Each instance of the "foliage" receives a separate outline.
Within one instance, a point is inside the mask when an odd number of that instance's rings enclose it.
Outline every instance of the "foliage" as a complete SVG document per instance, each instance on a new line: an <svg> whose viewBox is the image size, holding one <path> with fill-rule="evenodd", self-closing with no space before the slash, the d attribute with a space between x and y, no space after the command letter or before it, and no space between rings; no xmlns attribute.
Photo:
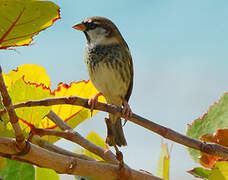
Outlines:
<svg viewBox="0 0 228 180"><path fill-rule="evenodd" d="M104 148L106 148L106 145L104 140L95 132L90 132L87 137L88 141L89 140L98 146ZM89 157L93 158L97 160L101 160L102 162L102 159L98 156L93 153L92 153L89 151L88 150L79 148L80 149L75 149L75 152L81 154L83 154ZM87 177L78 176L75 176L75 179L78 180L94 180L96 179L92 179ZM96 180L98 180L97 178Z"/></svg>
<svg viewBox="0 0 228 180"><path fill-rule="evenodd" d="M52 25L56 20L60 18L59 7L52 2L46 1L30 0L24 1L26 0L1 0L0 3L0 49L7 49L8 47L29 45L32 40L34 35L36 35L41 31Z"/></svg>
<svg viewBox="0 0 228 180"><path fill-rule="evenodd" d="M10 71L8 74L4 74L4 78L11 98L13 103L14 104L31 100L39 100L51 97L57 97L78 96L86 98L90 98L98 92L94 87L90 81L73 82L68 85L63 83L59 83L58 87L53 91L51 91L50 83L51 84L49 77L46 72L41 66L29 64L24 65L20 66L15 70ZM58 130L59 128L51 121L46 117L50 110L53 111L73 128L75 128L77 125L90 118L90 110L83 107L78 106L66 105L57 105L53 106L43 106L19 108L15 110L19 118L19 122L26 138L29 136L30 131L32 131L33 127L41 128L54 129ZM0 134L1 136L14 137L14 132L7 116L2 116L2 121L0 121L1 129ZM46 136L42 137L50 142L55 142L59 138L51 136ZM99 99L104 102L104 98ZM98 111L94 111L95 115Z"/></svg>
<svg viewBox="0 0 228 180"><path fill-rule="evenodd" d="M219 144L228 147L228 129L225 128L228 127L228 94L225 92L218 102L211 105L209 109L202 117L195 120L192 124L188 126L186 134L191 137L198 139L205 142L209 142ZM225 172L228 166L226 159L224 159L204 153L198 151L193 149L188 148L190 155L195 161L200 163L203 166L210 169L199 168L195 168L188 172L197 177L200 177L206 179L228 179L228 178Z"/></svg>
<svg viewBox="0 0 228 180"><path fill-rule="evenodd" d="M87 137L88 140L93 143L99 146L100 147L104 148L105 150L107 147L105 141L95 132L90 132ZM102 158L98 156L93 153L92 153L89 151L85 149L85 155L94 159L96 159L101 161L103 160Z"/></svg>
<svg viewBox="0 0 228 180"><path fill-rule="evenodd" d="M228 178L228 162L226 161L217 161L211 169L207 169L199 167L193 169L189 171L188 172L194 176L198 178L213 180L227 180Z"/></svg>
<svg viewBox="0 0 228 180"><path fill-rule="evenodd" d="M162 144L161 147L161 152L160 157L158 163L156 174L156 176L163 178L166 180L169 180L169 170L170 158L170 154L168 150L168 145L166 144Z"/></svg>
<svg viewBox="0 0 228 180"><path fill-rule="evenodd" d="M43 179L48 180L60 180L59 176L54 170L45 168L36 167L35 170L36 176L36 180L45 180Z"/></svg>
<svg viewBox="0 0 228 180"><path fill-rule="evenodd" d="M197 167L189 171L188 172L194 176L198 178L208 179L210 174L210 171L211 170L207 169L201 167Z"/></svg>
<svg viewBox="0 0 228 180"><path fill-rule="evenodd" d="M68 85L61 82L55 90L51 91L51 82L44 68L40 66L31 64L26 64L21 66L20 66L15 70L13 70L8 73L3 75L9 93L13 103L14 104L31 100L39 100L51 97L57 97L72 96L74 95L89 98L98 92L97 91L90 81L73 82ZM34 127L43 128L49 128L59 130L59 128L49 120L46 116L50 110L54 111L57 115L63 119L70 127L74 128L81 123L90 117L90 110L84 108L79 106L65 105L54 105L56 106L38 107L28 107L15 109L19 118L19 122L25 136L27 138ZM8 179L19 176L19 172L23 169L23 177L17 177L24 179L32 179L32 174L27 171L28 167L24 165L25 163L16 162L16 163L11 162L6 165L6 159L2 158L0 162L1 172L0 170L1 177ZM14 132L8 117L5 113L1 118L0 125L0 136L14 137ZM36 168L36 179L43 179L43 177L53 179L59 179L58 175L53 170L40 168ZM104 147L105 145L104 141L94 131L88 138L94 142L96 142ZM42 137L50 142L54 142L59 139L54 136L46 136ZM85 154L97 158L95 155L87 151ZM8 171L12 166L17 166L14 171ZM0 101L0 108L3 109L2 101ZM100 100L104 102L103 96ZM99 111L94 111L94 115Z"/></svg>
<svg viewBox="0 0 228 180"><path fill-rule="evenodd" d="M227 122L228 116L228 94L226 93L225 93L218 102L211 105L209 109L202 117L197 119L190 125L188 125L186 133L186 135L191 137L195 139L200 139L200 137L204 135L209 133L211 134L216 132L219 128L223 128L228 127L228 120ZM188 149L191 156L196 162L198 162L199 152L199 151L192 149Z"/></svg>
<svg viewBox="0 0 228 180"><path fill-rule="evenodd" d="M0 172L5 166L6 168L7 163L7 159L2 157L0 157Z"/></svg>
<svg viewBox="0 0 228 180"><path fill-rule="evenodd" d="M209 177L209 180L227 180L228 178L228 163L227 161L223 161L219 162L220 161L216 162L213 168L212 169L211 173Z"/></svg>
<svg viewBox="0 0 228 180"><path fill-rule="evenodd" d="M29 164L12 160L7 159L7 166L0 171L0 178L4 179L5 180L16 180L14 179L21 180L31 180L35 179L35 171L33 166Z"/></svg>

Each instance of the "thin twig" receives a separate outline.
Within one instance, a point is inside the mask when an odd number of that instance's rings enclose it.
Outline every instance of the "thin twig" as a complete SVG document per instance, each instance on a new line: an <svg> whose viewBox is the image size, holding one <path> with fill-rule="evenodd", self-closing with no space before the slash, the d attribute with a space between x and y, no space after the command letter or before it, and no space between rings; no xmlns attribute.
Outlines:
<svg viewBox="0 0 228 180"><path fill-rule="evenodd" d="M227 148L220 145L216 144L207 143L199 141L181 134L173 130L155 123L144 118L138 115L133 113L132 117L128 119L130 121L137 124L166 138L183 145L191 148L196 149L209 154L227 159L228 157L228 150ZM14 108L26 107L39 106L49 106L53 105L66 104L77 105L82 106L86 108L90 108L89 104L88 103L88 99L80 98L81 97L70 96L72 97L68 97L50 98L46 99L37 101L29 101L21 103L14 105ZM122 117L124 117L122 114L122 108L114 105L111 105L97 102L94 108L94 109L103 111L119 115ZM1 110L0 115L5 112L3 111L5 110Z"/></svg>
<svg viewBox="0 0 228 180"><path fill-rule="evenodd" d="M57 125L60 129L64 131L67 130L72 131L73 129L63 120L55 113L52 111L50 111L46 116Z"/></svg>
<svg viewBox="0 0 228 180"><path fill-rule="evenodd" d="M119 173L119 166L111 164L93 161L85 160L73 157L66 156L58 153L52 152L30 143L30 149L27 154L22 156L14 155L18 152L14 149L16 141L11 138L0 137L0 156L6 157L14 160L21 161L42 167L49 168L54 170L60 174L72 174L81 176L85 176L97 179L106 180L112 180L121 179ZM125 174L125 180L163 180L150 174L149 174L134 170L126 167Z"/></svg>
<svg viewBox="0 0 228 180"><path fill-rule="evenodd" d="M118 164L118 161L115 156L110 150L104 149L100 147L86 139L77 132L75 131L69 126L58 116L52 111L51 110L47 116L50 120L51 120L63 130L64 131L57 131L45 129L40 129L40 130L43 134L44 135L53 135L65 138L66 139L76 143L84 148L97 155L104 159L107 162L114 164Z"/></svg>
<svg viewBox="0 0 228 180"><path fill-rule="evenodd" d="M45 140L40 137L41 136L36 135L32 135L29 139L30 139L32 143L37 145L41 147L51 151L54 152L65 155L72 157L74 157L82 159L91 161L95 161L95 159L89 157L82 154L79 154L68 151L53 144L52 144Z"/></svg>
<svg viewBox="0 0 228 180"><path fill-rule="evenodd" d="M16 148L18 148L18 152L23 153L22 151L26 151L26 144L25 139L24 137L18 121L18 118L15 111L13 106L12 103L11 99L9 95L3 79L2 70L0 65L0 92L2 97L2 101L6 111L8 112L10 121L15 132L16 138Z"/></svg>

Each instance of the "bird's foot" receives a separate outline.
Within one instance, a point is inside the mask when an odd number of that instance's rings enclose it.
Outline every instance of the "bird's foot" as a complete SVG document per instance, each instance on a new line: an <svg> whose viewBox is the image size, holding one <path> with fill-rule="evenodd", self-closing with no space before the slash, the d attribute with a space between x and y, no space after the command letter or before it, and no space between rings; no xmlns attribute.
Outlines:
<svg viewBox="0 0 228 180"><path fill-rule="evenodd" d="M94 108L98 100L98 97L102 95L104 95L100 92L96 94L88 100L88 104L89 104L91 108L90 109L91 113L91 117L92 117Z"/></svg>
<svg viewBox="0 0 228 180"><path fill-rule="evenodd" d="M123 155L121 151L120 152L116 145L114 145L114 146L116 153L116 158L119 162L119 167L120 169L124 167Z"/></svg>
<svg viewBox="0 0 228 180"><path fill-rule="evenodd" d="M128 119L132 117L132 112L130 106L126 100L123 100L123 108L122 113L124 116L125 120L123 126L125 125Z"/></svg>
<svg viewBox="0 0 228 180"><path fill-rule="evenodd" d="M120 151L119 150L116 145L114 147L116 151L116 158L119 162L119 168L118 166L119 172L119 179L131 179L131 171L129 167L124 164L123 155L124 154Z"/></svg>

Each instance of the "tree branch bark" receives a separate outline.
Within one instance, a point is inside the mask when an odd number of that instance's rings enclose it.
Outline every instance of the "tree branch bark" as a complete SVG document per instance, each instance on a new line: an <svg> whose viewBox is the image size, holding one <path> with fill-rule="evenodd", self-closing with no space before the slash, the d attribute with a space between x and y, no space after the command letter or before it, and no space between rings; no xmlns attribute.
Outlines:
<svg viewBox="0 0 228 180"><path fill-rule="evenodd" d="M47 141L43 139L38 135L31 135L33 136L28 139L32 140L30 142L50 151L65 155L78 158L86 160L95 161L96 161L96 160L85 155L81 154L74 153L66 150L55 145L50 143Z"/></svg>
<svg viewBox="0 0 228 180"><path fill-rule="evenodd" d="M199 141L181 134L169 128L160 125L146 119L138 115L133 113L132 117L128 119L128 120L145 128L160 135L165 138L191 148L196 149L209 154L227 159L228 157L228 148L225 147L217 144L207 143ZM63 104L68 104L82 106L86 108L90 108L90 105L88 103L88 99L86 99L74 96L69 97L50 98L37 101L29 101L17 104L14 105L14 108L28 107L37 106L47 106ZM122 108L118 106L114 105L106 104L97 102L94 108L94 109L103 111L119 115L124 118L122 114ZM0 115L6 111L2 110L0 110Z"/></svg>
<svg viewBox="0 0 228 180"><path fill-rule="evenodd" d="M52 111L51 110L47 116L50 120L51 120L64 131L50 131L48 132L41 129L40 130L46 135L48 135L48 134L45 133L50 133L49 135L54 135L61 137L76 143L77 144L99 156L105 160L105 161L110 163L113 164L118 164L118 161L115 156L110 150L104 149L89 141L82 136L77 132L75 131L69 126L58 116Z"/></svg>
<svg viewBox="0 0 228 180"><path fill-rule="evenodd" d="M6 157L14 160L21 161L35 165L52 169L59 173L71 174L106 180L107 179L111 180L122 179L126 179L139 180L143 179L148 180L161 180L161 178L158 178L150 174L143 173L139 171L134 170L130 168L126 165L121 166L117 166L116 159L112 160L116 163L115 165L108 164L95 161L89 159L85 159L81 156L77 156L74 154L57 147L39 139L35 138L36 136L30 137L37 143L45 148L42 148L25 140L20 127L16 113L13 106L2 76L2 71L0 65L0 90L3 103L5 108L4 112L8 112L10 120L15 132L16 140L9 138L0 137L0 156ZM49 118L56 122L56 124L67 131L73 131L69 133L74 138L80 135L75 132L63 121L59 118L55 117L53 119L51 115L55 116L54 112L53 114L49 114ZM94 148L100 150L103 154L104 150L86 140L79 143L86 143L90 145ZM37 129L34 127L33 131L42 131L42 129ZM85 140L82 138L76 138L76 140ZM58 131L50 131L55 133L57 136Z"/></svg>
<svg viewBox="0 0 228 180"><path fill-rule="evenodd" d="M12 103L11 99L9 95L3 79L2 70L0 65L0 91L2 99L3 104L5 108L5 111L7 111L9 116L10 122L11 123L15 133L16 137L16 141L17 145L16 148L18 149L18 153L25 153L26 151L26 146L25 139L23 135L22 131L18 122L18 118L15 111L13 106Z"/></svg>
<svg viewBox="0 0 228 180"><path fill-rule="evenodd" d="M53 152L47 150L28 142L30 148L27 154L23 155L24 156L16 155L17 151L15 150L16 142L13 138L8 138L0 137L0 155L14 160L21 161L36 165L41 167L50 168L61 174L71 174L83 176L105 180L109 179L110 180L122 179L127 180L162 180L162 179L149 174L134 170L124 166L122 173L118 165L113 165L94 161L90 161L72 157L67 156Z"/></svg>

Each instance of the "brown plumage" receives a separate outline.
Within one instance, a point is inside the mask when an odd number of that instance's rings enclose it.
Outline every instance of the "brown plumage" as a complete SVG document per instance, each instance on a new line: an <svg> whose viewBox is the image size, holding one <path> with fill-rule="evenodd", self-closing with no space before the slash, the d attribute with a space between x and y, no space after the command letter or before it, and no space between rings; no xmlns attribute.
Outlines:
<svg viewBox="0 0 228 180"><path fill-rule="evenodd" d="M116 26L111 21L106 18L102 17L91 17L86 19L82 22L72 27L74 28L83 31L87 39L87 43L85 53L85 63L86 63L90 78L92 82L99 92L103 94L108 104L114 104L120 106L124 106L123 112L127 118L131 115L131 111L128 102L132 91L133 83L133 65L131 55L127 44L120 33ZM121 119L117 116L109 113L109 120L106 121L108 132L106 142L111 146L115 145L122 146L128 145L125 138L122 127Z"/></svg>

